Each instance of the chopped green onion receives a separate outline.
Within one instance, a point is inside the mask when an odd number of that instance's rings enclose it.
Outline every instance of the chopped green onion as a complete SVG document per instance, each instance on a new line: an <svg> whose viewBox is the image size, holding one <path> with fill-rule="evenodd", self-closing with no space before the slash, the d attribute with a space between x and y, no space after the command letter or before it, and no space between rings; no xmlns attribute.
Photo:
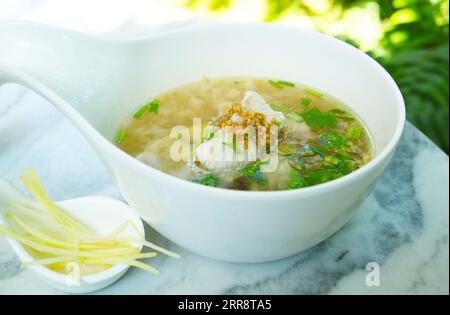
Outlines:
<svg viewBox="0 0 450 315"><path fill-rule="evenodd" d="M306 88L305 91L310 94L317 97L322 97L323 95L324 94L312 88Z"/></svg>
<svg viewBox="0 0 450 315"><path fill-rule="evenodd" d="M347 130L346 134L346 138L354 140L358 140L362 135L362 128L356 127L349 127Z"/></svg>
<svg viewBox="0 0 450 315"><path fill-rule="evenodd" d="M336 118L337 118L344 121L354 121L355 119L351 117L340 116L336 116Z"/></svg>
<svg viewBox="0 0 450 315"><path fill-rule="evenodd" d="M284 86L293 87L295 87L295 84L291 82L280 80L276 81L272 80L268 80L269 83L278 89L282 90Z"/></svg>
<svg viewBox="0 0 450 315"><path fill-rule="evenodd" d="M133 118L136 119L140 119L143 115L148 109L147 105L143 105L145 106L142 106L139 110L134 113Z"/></svg>
<svg viewBox="0 0 450 315"><path fill-rule="evenodd" d="M127 131L123 129L119 129L116 134L114 140L116 144L123 144L126 140L128 136L128 132Z"/></svg>
<svg viewBox="0 0 450 315"><path fill-rule="evenodd" d="M157 113L160 101L157 99L143 106L138 110L134 113L133 118L135 119L139 119L147 112L152 112Z"/></svg>
<svg viewBox="0 0 450 315"><path fill-rule="evenodd" d="M295 87L295 84L291 82L287 81L279 80L281 81L277 81L277 83L284 86Z"/></svg>
<svg viewBox="0 0 450 315"><path fill-rule="evenodd" d="M269 83L276 88L280 90L283 89L283 85L276 81L270 80L268 80L268 84Z"/></svg>
<svg viewBox="0 0 450 315"><path fill-rule="evenodd" d="M156 99L157 100L155 100L150 103L150 107L149 112L152 112L157 113L158 111L160 101Z"/></svg>
<svg viewBox="0 0 450 315"><path fill-rule="evenodd" d="M281 112L286 114L287 113L291 112L290 110L278 104L271 104L269 105L273 110Z"/></svg>

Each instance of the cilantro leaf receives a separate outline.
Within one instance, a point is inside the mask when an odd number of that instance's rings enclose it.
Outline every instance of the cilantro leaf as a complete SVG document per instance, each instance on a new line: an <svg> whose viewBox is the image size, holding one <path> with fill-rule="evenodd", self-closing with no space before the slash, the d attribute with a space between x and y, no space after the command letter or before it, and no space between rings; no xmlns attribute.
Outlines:
<svg viewBox="0 0 450 315"><path fill-rule="evenodd" d="M304 110L307 110L312 101L312 99L310 98L305 97L301 97L300 102L301 105Z"/></svg>
<svg viewBox="0 0 450 315"><path fill-rule="evenodd" d="M322 158L307 157L295 156L290 156L289 163L293 170L288 183L288 189L294 189L312 186L330 181L341 177L350 173L358 168L356 163L351 156L345 153L338 152L331 153L326 153L322 151L323 146L316 147L317 151L313 151ZM344 145L339 135L331 134L326 134L323 138L337 146ZM311 146L311 150L315 147Z"/></svg>
<svg viewBox="0 0 450 315"><path fill-rule="evenodd" d="M240 174L245 176L252 180L254 182L261 185L265 185L267 184L267 180L262 174L260 170L261 161L256 161L248 164L240 170Z"/></svg>
<svg viewBox="0 0 450 315"><path fill-rule="evenodd" d="M320 169L308 175L307 180L308 184L311 186L316 185L330 181L334 179L336 179L343 176L345 174L341 173L338 169L329 168L331 169L324 168L326 169Z"/></svg>
<svg viewBox="0 0 450 315"><path fill-rule="evenodd" d="M310 127L315 128L330 128L335 127L337 123L336 118L333 113L329 112L322 112L317 108L313 108L301 114L300 115Z"/></svg>
<svg viewBox="0 0 450 315"><path fill-rule="evenodd" d="M338 150L348 146L348 144L346 140L338 134L334 132L328 132L330 133L325 133L320 135L320 140L319 140L322 147L329 150Z"/></svg>
<svg viewBox="0 0 450 315"><path fill-rule="evenodd" d="M219 184L220 180L218 176L212 173L210 173L203 176L192 180L192 182L208 186L216 187Z"/></svg>
<svg viewBox="0 0 450 315"><path fill-rule="evenodd" d="M288 183L288 189L296 189L305 187L309 186L309 185L304 177L299 174L298 172L294 171L292 171L290 177L290 179Z"/></svg>
<svg viewBox="0 0 450 315"><path fill-rule="evenodd" d="M288 185L288 189L295 189L307 187L316 185L327 182L331 180L336 179L343 176L343 174L339 172L334 169L328 169L319 169L310 173L302 175L295 171L292 172L290 178Z"/></svg>

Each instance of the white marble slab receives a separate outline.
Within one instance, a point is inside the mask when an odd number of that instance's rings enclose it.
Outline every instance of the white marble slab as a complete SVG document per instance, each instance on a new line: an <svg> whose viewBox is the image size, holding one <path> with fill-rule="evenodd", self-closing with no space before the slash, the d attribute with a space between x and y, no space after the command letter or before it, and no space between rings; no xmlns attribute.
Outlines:
<svg viewBox="0 0 450 315"><path fill-rule="evenodd" d="M181 260L168 259L162 256L151 261L162 272L158 277L132 268L119 282L97 294L340 294L353 293L376 294L407 293L428 293L449 294L449 288L449 215L449 161L447 156L409 123L397 154L374 191L350 222L332 237L315 247L294 257L276 262L261 264L232 264L209 260L190 253L165 240L148 229L148 237L184 255ZM102 195L121 198L102 164L80 134L65 118L43 99L33 93L15 85L0 86L0 176L18 184L18 176L26 166L32 166L38 173L51 196L56 199L64 199L88 195ZM0 238L0 294L60 294L40 280L28 270L21 270L18 261L5 240ZM380 286L367 287L365 265L373 260L381 265Z"/></svg>

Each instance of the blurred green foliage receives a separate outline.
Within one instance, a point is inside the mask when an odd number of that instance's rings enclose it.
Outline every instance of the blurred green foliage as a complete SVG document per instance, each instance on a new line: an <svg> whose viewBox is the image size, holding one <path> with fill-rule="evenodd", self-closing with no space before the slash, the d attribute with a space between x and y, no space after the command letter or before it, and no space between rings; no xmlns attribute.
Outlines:
<svg viewBox="0 0 450 315"><path fill-rule="evenodd" d="M407 108L407 118L445 151L449 153L449 44L448 39L449 17L448 0L329 0L314 1L310 0L261 0L265 5L265 13L260 19L269 22L281 20L286 15L311 18L313 21L326 18L338 21L350 10L356 8L367 8L368 4L377 6L379 23L382 28L382 34L375 46L366 52L379 61L390 73L396 81L402 91ZM227 11L236 2L249 0L185 0L184 5L193 10L200 8L214 12L220 12ZM340 34L332 34L362 49L359 42L344 32ZM328 32L327 27L333 24L320 23L319 31ZM327 15L328 10L333 13Z"/></svg>
<svg viewBox="0 0 450 315"><path fill-rule="evenodd" d="M393 1L394 5L390 16L388 16L389 22L380 44L386 51L385 55L378 58L379 62L384 65L396 81L400 88L404 97L407 108L407 118L443 149L448 153L449 149L449 54L448 31L448 6L446 14L444 10L445 1L409 0ZM406 20L402 22L402 13Z"/></svg>

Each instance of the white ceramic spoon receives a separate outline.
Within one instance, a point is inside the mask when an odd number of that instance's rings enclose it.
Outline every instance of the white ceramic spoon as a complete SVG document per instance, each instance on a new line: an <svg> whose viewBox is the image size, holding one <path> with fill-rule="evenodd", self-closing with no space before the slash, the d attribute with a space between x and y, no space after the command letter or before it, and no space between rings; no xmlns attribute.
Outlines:
<svg viewBox="0 0 450 315"><path fill-rule="evenodd" d="M103 197L83 197L55 203L72 216L94 231L100 236L106 236L124 222L129 220L135 224L141 235L145 235L143 224L141 220L131 208L126 204L120 201L114 199ZM75 285L73 277L52 271L44 266L38 265L32 265L28 267L50 285L65 292L76 293L87 293L99 290L111 284L117 280L128 270L129 266L123 265L117 265L98 273L90 275L82 276L79 286ZM12 185L0 178L0 208L7 207L11 201L18 201L29 204L34 202ZM29 262L33 260L31 256L20 243L11 239L7 239L21 262ZM127 237L140 237L133 228L129 227L122 232L120 236ZM0 224L4 223L1 213L0 209ZM134 245L140 249L143 247L139 244Z"/></svg>

